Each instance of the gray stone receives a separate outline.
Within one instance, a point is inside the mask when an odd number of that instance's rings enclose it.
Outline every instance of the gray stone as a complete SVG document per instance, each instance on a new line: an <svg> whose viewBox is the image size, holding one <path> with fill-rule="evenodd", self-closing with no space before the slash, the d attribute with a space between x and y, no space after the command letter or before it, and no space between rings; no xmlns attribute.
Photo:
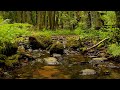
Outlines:
<svg viewBox="0 0 120 90"><path fill-rule="evenodd" d="M106 67L111 68L119 68L119 66L117 66L112 63L108 63L106 66Z"/></svg>
<svg viewBox="0 0 120 90"><path fill-rule="evenodd" d="M103 61L107 60L107 58L102 57L100 58L94 58L91 60L97 61L95 60Z"/></svg>
<svg viewBox="0 0 120 90"><path fill-rule="evenodd" d="M12 77L8 72L4 72L5 77L9 79L9 78L13 78Z"/></svg>
<svg viewBox="0 0 120 90"><path fill-rule="evenodd" d="M93 69L83 69L85 70L81 70L81 74L79 75L95 75L96 73L97 72Z"/></svg>
<svg viewBox="0 0 120 90"><path fill-rule="evenodd" d="M22 62L22 64L21 62L22 66L25 66L29 64L27 63Z"/></svg>
<svg viewBox="0 0 120 90"><path fill-rule="evenodd" d="M30 64L33 65L34 65L36 61L31 61Z"/></svg>
<svg viewBox="0 0 120 90"><path fill-rule="evenodd" d="M53 53L53 57L61 57L61 54L59 54Z"/></svg>
<svg viewBox="0 0 120 90"><path fill-rule="evenodd" d="M52 57L46 57L48 58L44 58L43 60L45 64L50 65L59 65L60 64L57 60L56 58Z"/></svg>
<svg viewBox="0 0 120 90"><path fill-rule="evenodd" d="M36 62L44 63L43 62L43 60L39 58L35 60L37 61Z"/></svg>
<svg viewBox="0 0 120 90"><path fill-rule="evenodd" d="M105 61L109 59L106 58L94 58L88 62L93 65L97 64L101 64L105 62Z"/></svg>
<svg viewBox="0 0 120 90"><path fill-rule="evenodd" d="M25 52L25 49L23 45L19 46L18 45L18 49L17 52L21 52L19 53Z"/></svg>
<svg viewBox="0 0 120 90"><path fill-rule="evenodd" d="M34 54L39 53L41 52L38 50L33 50L33 52Z"/></svg>
<svg viewBox="0 0 120 90"><path fill-rule="evenodd" d="M41 56L41 54L39 53L35 53L37 54L33 54L32 57L36 59L36 58L40 58Z"/></svg>
<svg viewBox="0 0 120 90"><path fill-rule="evenodd" d="M28 49L28 52L32 53L33 50L32 49Z"/></svg>

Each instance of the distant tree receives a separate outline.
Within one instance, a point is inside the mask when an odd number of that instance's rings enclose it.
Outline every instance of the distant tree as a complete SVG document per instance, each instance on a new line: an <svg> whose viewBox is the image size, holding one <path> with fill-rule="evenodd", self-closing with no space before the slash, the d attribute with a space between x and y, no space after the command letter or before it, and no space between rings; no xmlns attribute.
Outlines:
<svg viewBox="0 0 120 90"><path fill-rule="evenodd" d="M115 11L116 17L116 24L119 29L120 27L120 11Z"/></svg>

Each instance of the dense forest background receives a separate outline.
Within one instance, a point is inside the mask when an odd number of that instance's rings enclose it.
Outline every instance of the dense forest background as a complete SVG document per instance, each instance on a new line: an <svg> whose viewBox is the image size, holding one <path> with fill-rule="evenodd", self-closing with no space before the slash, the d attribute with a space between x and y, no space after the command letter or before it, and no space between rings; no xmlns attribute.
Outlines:
<svg viewBox="0 0 120 90"><path fill-rule="evenodd" d="M112 26L115 27L115 26L119 27L120 13L119 11L0 11L0 15L4 18L2 19L11 19L11 22L14 23L14 22L21 23L26 23L33 24L36 28L41 30L42 29L50 29L54 30L59 29L74 29L79 26L84 29L88 29L92 28L93 29L97 29L97 30L105 26L106 27Z"/></svg>

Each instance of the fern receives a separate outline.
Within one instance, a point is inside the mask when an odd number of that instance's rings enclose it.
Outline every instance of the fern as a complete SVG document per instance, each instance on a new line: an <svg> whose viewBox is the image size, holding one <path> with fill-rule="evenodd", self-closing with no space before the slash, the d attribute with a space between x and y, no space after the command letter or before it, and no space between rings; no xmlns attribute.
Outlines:
<svg viewBox="0 0 120 90"><path fill-rule="evenodd" d="M109 45L108 49L108 53L115 57L115 56L119 56L120 54L120 46L117 44L113 44Z"/></svg>

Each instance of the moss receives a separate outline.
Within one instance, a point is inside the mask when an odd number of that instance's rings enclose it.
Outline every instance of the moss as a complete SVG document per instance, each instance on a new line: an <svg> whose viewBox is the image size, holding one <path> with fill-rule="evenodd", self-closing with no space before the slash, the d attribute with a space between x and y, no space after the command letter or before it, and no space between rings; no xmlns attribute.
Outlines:
<svg viewBox="0 0 120 90"><path fill-rule="evenodd" d="M4 60L8 57L6 55L0 54L0 60Z"/></svg>
<svg viewBox="0 0 120 90"><path fill-rule="evenodd" d="M13 43L5 42L3 47L1 49L1 53L7 56L10 56L16 53L17 51L17 46L18 48L17 44Z"/></svg>
<svg viewBox="0 0 120 90"><path fill-rule="evenodd" d="M13 66L14 63L18 63L18 59L19 55L15 54L17 55L13 55L9 57L5 60L5 65L8 66Z"/></svg>
<svg viewBox="0 0 120 90"><path fill-rule="evenodd" d="M39 35L41 36L35 36L37 37L30 36L29 39L30 45L32 45L32 48L35 49L41 48L42 49L47 49L45 48L50 47L48 46L52 44L52 41L50 36Z"/></svg>
<svg viewBox="0 0 120 90"><path fill-rule="evenodd" d="M49 47L52 43L52 40L50 36L39 35L41 36L37 37L36 37L39 42L41 43L44 48L45 48Z"/></svg>
<svg viewBox="0 0 120 90"><path fill-rule="evenodd" d="M57 41L58 42L53 43L51 47L50 48L50 54L56 53L63 54L64 50L63 44L61 42Z"/></svg>
<svg viewBox="0 0 120 90"><path fill-rule="evenodd" d="M73 36L65 38L67 39L66 47L69 48L69 47L75 49L76 49L82 46L82 43L79 37L71 37Z"/></svg>

